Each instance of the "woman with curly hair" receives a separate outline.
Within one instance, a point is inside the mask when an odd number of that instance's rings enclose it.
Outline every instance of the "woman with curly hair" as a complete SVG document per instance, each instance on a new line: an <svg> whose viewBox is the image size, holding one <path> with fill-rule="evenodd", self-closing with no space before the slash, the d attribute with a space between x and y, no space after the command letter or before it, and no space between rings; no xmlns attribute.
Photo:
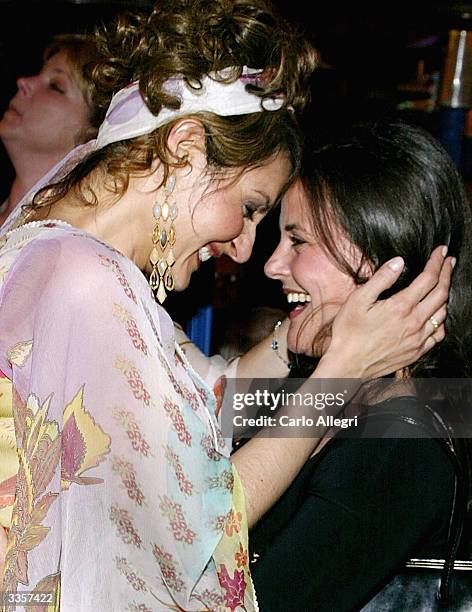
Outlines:
<svg viewBox="0 0 472 612"><path fill-rule="evenodd" d="M113 96L96 140L81 148L71 171L42 188L0 238L0 365L2 414L10 416L16 439L18 464L11 517L6 525L8 544L3 575L6 606L28 595L61 610L257 610L248 563L247 526L255 523L285 489L314 449L317 441L256 437L230 457L230 444L222 437L217 418L220 405L209 377L204 381L175 342L173 322L161 305L169 291L184 289L200 264L223 243L240 262L250 256L256 224L279 199L298 171L302 148L293 110L304 105L306 82L315 64L312 46L290 30L261 0L161 0L148 16L124 18L98 38L103 58L93 71L100 105ZM400 275L402 259L388 261L356 295L335 322L332 345L311 379L374 377L407 365L444 337L443 325L434 330L426 323L433 313L440 322L451 270L440 247L417 279L401 294L377 305L376 297ZM288 371L268 344L258 355L267 369Z"/></svg>

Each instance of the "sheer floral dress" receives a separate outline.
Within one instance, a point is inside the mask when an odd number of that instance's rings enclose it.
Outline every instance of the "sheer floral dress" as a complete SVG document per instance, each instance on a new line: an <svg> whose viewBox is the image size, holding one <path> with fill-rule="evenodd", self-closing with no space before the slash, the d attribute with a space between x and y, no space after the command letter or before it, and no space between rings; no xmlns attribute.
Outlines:
<svg viewBox="0 0 472 612"><path fill-rule="evenodd" d="M129 259L95 238L60 221L29 222L0 238L0 464L0 520L9 533L2 589L9 596L24 594L37 604L42 593L44 610L84 611L209 610L257 610L248 569L246 519L241 485L229 459L229 449L219 431L215 395L190 365L175 341L173 323L163 308L156 305L143 275ZM11 601L4 601L4 609L14 609Z"/></svg>

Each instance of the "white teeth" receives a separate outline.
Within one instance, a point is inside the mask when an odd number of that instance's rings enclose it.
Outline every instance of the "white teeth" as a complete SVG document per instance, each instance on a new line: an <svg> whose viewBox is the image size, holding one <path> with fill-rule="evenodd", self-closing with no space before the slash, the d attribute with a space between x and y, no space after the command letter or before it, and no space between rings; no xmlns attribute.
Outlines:
<svg viewBox="0 0 472 612"><path fill-rule="evenodd" d="M303 303L307 302L311 302L311 297L309 294L300 292L299 293L293 292L287 294L287 299L288 303L292 303L296 302Z"/></svg>
<svg viewBox="0 0 472 612"><path fill-rule="evenodd" d="M210 259L212 256L211 250L207 247L205 246L200 248L198 252L199 258L201 262L204 262Z"/></svg>

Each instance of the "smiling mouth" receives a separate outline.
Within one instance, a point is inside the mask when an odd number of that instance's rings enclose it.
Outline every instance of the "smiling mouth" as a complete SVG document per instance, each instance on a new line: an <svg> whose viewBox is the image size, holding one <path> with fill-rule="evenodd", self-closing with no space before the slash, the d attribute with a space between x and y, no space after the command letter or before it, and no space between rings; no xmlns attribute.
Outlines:
<svg viewBox="0 0 472 612"><path fill-rule="evenodd" d="M301 314L306 308L311 301L311 297L308 293L302 292L287 292L286 295L289 306L289 312L288 316L292 319Z"/></svg>
<svg viewBox="0 0 472 612"><path fill-rule="evenodd" d="M204 246L199 249L198 254L199 261L203 263L204 262L209 260L213 255L209 247L208 246Z"/></svg>
<svg viewBox="0 0 472 612"><path fill-rule="evenodd" d="M200 248L198 252L200 262L204 262L208 260L213 257L218 259L222 254L222 250L216 246L213 242Z"/></svg>
<svg viewBox="0 0 472 612"><path fill-rule="evenodd" d="M9 115L10 117L13 116L20 117L19 113L13 109L11 108L7 108L4 113L3 116L5 117Z"/></svg>
<svg viewBox="0 0 472 612"><path fill-rule="evenodd" d="M7 108L6 110L14 113L19 116L21 116L21 114L14 105L10 104Z"/></svg>

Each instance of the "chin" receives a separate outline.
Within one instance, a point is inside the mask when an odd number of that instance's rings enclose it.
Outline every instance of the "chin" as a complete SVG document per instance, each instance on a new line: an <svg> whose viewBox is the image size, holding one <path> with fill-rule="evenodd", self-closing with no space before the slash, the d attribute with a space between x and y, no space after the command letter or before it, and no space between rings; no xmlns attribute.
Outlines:
<svg viewBox="0 0 472 612"><path fill-rule="evenodd" d="M188 288L189 284L190 284L189 281L183 283L174 279L174 289L171 291L176 292L181 292Z"/></svg>
<svg viewBox="0 0 472 612"><path fill-rule="evenodd" d="M318 354L318 352L307 347L299 347L298 350L294 351L293 352L299 355L312 358L320 357L321 355Z"/></svg>
<svg viewBox="0 0 472 612"><path fill-rule="evenodd" d="M180 292L185 291L183 290L187 289L190 284L192 274L184 275L180 274L176 276L174 276L174 290L172 291Z"/></svg>
<svg viewBox="0 0 472 612"><path fill-rule="evenodd" d="M306 333L303 333L297 337L292 338L290 332L287 338L287 344L288 350L294 353L313 358L321 357L325 351L319 345L319 343L315 344L313 342L313 334L308 337Z"/></svg>
<svg viewBox="0 0 472 612"><path fill-rule="evenodd" d="M310 356L315 356L314 354L313 347L307 342L302 338L296 339L296 338L292 340L289 335L287 339L287 347L290 352L303 355Z"/></svg>
<svg viewBox="0 0 472 612"><path fill-rule="evenodd" d="M303 321L295 319L289 326L287 337L287 346L289 350L295 353L301 354L309 356L313 356L313 341L316 333L315 326L308 324L308 325Z"/></svg>

